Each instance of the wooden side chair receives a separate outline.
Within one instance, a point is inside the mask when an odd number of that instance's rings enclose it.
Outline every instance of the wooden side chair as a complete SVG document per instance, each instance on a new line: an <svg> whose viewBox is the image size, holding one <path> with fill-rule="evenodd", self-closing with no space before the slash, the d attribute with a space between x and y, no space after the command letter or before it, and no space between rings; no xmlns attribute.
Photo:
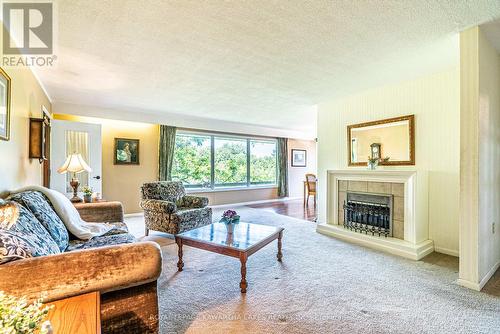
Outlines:
<svg viewBox="0 0 500 334"><path fill-rule="evenodd" d="M307 174L305 175L306 181L306 187L307 191L306 198L306 206L308 206L309 201L309 197L312 196L314 197L314 207L316 207L316 184L317 180L316 175L312 174Z"/></svg>

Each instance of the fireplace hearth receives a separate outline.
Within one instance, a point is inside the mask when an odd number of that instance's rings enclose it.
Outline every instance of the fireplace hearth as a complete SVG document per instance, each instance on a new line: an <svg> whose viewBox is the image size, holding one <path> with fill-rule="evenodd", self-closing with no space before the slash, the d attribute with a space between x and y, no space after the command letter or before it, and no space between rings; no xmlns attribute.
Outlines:
<svg viewBox="0 0 500 334"><path fill-rule="evenodd" d="M393 233L393 220L392 218L393 196L389 194L380 194L357 192L347 191L343 207L344 211L344 227L356 232L387 237L392 237Z"/></svg>

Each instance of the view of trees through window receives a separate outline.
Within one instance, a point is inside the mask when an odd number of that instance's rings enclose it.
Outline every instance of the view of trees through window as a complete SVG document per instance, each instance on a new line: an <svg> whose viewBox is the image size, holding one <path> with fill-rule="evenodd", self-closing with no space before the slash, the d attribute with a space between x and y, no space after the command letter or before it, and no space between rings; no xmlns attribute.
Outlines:
<svg viewBox="0 0 500 334"><path fill-rule="evenodd" d="M232 137L224 137L212 135L203 135L183 133L179 133L176 137L172 178L183 182L187 188L206 188L266 185L276 184L277 171L277 163L276 142L272 140L263 140ZM210 160L213 154L214 161Z"/></svg>

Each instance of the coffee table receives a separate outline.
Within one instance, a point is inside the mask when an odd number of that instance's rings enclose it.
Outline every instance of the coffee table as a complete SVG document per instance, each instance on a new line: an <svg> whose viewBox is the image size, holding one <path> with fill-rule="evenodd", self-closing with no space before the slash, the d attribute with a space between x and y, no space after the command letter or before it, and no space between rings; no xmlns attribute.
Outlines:
<svg viewBox="0 0 500 334"><path fill-rule="evenodd" d="M247 288L246 273L246 264L248 257L273 241L277 238L278 248L277 257L278 261L282 262L282 239L284 228L264 225L241 222L235 225L233 234L228 234L225 224L221 223L214 223L201 227L176 235L175 239L178 246L178 271L182 271L184 266L182 246L185 245L240 259L241 265L241 277L240 288L242 293L246 293Z"/></svg>

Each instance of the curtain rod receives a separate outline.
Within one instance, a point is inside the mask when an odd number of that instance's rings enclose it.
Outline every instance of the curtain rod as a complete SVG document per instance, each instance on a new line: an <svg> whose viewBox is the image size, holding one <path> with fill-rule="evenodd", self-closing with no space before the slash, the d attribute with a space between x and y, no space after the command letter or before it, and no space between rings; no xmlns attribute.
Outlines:
<svg viewBox="0 0 500 334"><path fill-rule="evenodd" d="M210 134L216 134L233 136L246 137L250 137L268 139L277 139L278 137L267 136L257 135L246 134L217 131L205 130L189 128L181 127L176 128L181 131L185 131L198 132Z"/></svg>

